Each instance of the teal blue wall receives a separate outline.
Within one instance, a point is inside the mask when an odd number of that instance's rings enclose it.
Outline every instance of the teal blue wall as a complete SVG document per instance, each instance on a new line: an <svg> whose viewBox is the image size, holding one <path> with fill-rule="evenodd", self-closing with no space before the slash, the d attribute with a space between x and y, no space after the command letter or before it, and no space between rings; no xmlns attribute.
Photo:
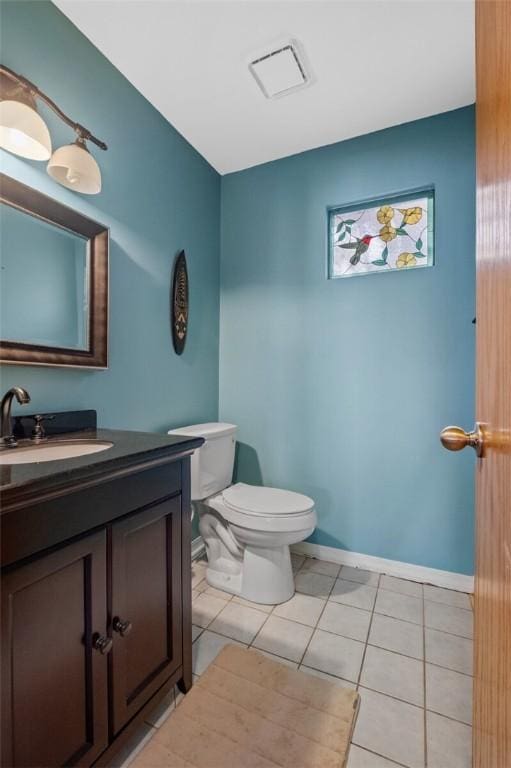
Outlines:
<svg viewBox="0 0 511 768"><path fill-rule="evenodd" d="M102 169L103 189L100 195L92 197L76 194L53 182L46 173L45 164L27 161L0 150L1 170L110 227L110 366L106 372L4 365L1 372L1 390L18 383L28 389L32 397L31 412L96 407L102 426L160 431L172 426L217 419L218 405L218 342L220 179L217 173L50 2L1 2L1 62L36 82L74 119L87 126L110 146L107 152L90 147ZM174 256L180 248L186 249L191 287L190 331L184 355L177 357L173 351L169 327L169 283ZM50 129L55 148L73 140L73 134L43 106L40 110Z"/></svg>
<svg viewBox="0 0 511 768"><path fill-rule="evenodd" d="M380 132L227 176L222 181L222 284L219 280L220 179L217 174L96 49L49 2L1 2L2 62L33 80L73 116L109 143L108 153L91 148L102 167L104 189L98 197L79 196L51 181L44 165L0 153L1 170L111 227L110 366L106 372L3 366L1 389L18 383L31 391L34 410L97 408L102 426L154 430L218 418L218 312L221 292L220 417L240 424L238 478L303 491L316 499L320 523L313 539L322 544L466 573L472 573L473 509L473 457L442 452L437 431L448 422L470 425L473 420L474 337L474 111L469 108ZM326 207L432 184L436 191L436 266L430 269L333 281L326 280ZM169 282L173 257L180 248L186 248L191 284L191 322L186 351L180 359L172 352L169 328ZM71 141L70 132L42 107L56 146Z"/></svg>
<svg viewBox="0 0 511 768"><path fill-rule="evenodd" d="M319 522L312 540L321 544L463 573L473 573L473 457L467 452L455 456L442 450L437 434L449 422L470 426L474 417L474 218L474 108L465 108L294 156L222 177L221 323L220 342L220 418L240 425L237 478L309 493L317 503ZM327 281L326 208L434 184L436 197L436 264L434 268Z"/></svg>

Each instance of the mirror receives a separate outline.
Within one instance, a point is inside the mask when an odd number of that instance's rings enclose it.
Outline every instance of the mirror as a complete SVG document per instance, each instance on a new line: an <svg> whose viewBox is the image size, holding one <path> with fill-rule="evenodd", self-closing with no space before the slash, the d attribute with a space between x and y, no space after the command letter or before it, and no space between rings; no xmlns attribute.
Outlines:
<svg viewBox="0 0 511 768"><path fill-rule="evenodd" d="M108 264L108 229L7 176L0 175L1 194L0 218L0 358L6 363L107 367L107 294Z"/></svg>
<svg viewBox="0 0 511 768"><path fill-rule="evenodd" d="M1 205L0 211L0 326L3 339L13 342L23 342L50 347L78 349L86 349L88 344L88 272L89 264L87 240L73 233L63 230L9 206ZM21 311L23 304L31 311Z"/></svg>

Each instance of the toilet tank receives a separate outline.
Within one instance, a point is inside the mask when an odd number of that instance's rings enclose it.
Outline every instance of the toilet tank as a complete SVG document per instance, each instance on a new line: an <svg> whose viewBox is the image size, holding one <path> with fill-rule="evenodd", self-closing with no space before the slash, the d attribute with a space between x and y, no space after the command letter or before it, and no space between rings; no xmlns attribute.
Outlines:
<svg viewBox="0 0 511 768"><path fill-rule="evenodd" d="M168 434L175 435L197 436L205 438L205 443L192 454L191 461L191 501L201 500L225 489L232 483L237 427L236 425L225 423L205 423L169 430Z"/></svg>

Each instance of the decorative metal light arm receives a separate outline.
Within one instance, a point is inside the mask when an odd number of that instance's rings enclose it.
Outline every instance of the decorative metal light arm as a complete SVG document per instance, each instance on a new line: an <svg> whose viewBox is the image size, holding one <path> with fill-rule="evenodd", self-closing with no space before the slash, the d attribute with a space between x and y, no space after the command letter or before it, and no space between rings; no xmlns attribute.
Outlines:
<svg viewBox="0 0 511 768"><path fill-rule="evenodd" d="M36 97L40 99L64 122L75 131L79 138L87 140L92 142L102 150L107 150L107 144L94 136L89 130L79 123L73 121L59 108L55 102L51 99L33 83L26 78L16 73L12 70L4 65L0 63L0 76L4 76L8 78L18 85L24 90L28 92L32 98Z"/></svg>

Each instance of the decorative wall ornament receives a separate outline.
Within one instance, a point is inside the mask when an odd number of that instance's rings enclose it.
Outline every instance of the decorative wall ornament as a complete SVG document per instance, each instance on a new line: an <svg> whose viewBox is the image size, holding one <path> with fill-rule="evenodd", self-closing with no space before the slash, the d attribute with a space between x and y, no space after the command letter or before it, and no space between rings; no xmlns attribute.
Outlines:
<svg viewBox="0 0 511 768"><path fill-rule="evenodd" d="M432 188L415 192L372 200L348 206L332 208L328 210L329 232L329 277L334 278L411 269L434 265L434 192Z"/></svg>
<svg viewBox="0 0 511 768"><path fill-rule="evenodd" d="M172 314L171 320L173 344L176 354L180 355L184 350L188 328L189 306L188 277L185 253L183 249L176 258L174 267L171 294Z"/></svg>

